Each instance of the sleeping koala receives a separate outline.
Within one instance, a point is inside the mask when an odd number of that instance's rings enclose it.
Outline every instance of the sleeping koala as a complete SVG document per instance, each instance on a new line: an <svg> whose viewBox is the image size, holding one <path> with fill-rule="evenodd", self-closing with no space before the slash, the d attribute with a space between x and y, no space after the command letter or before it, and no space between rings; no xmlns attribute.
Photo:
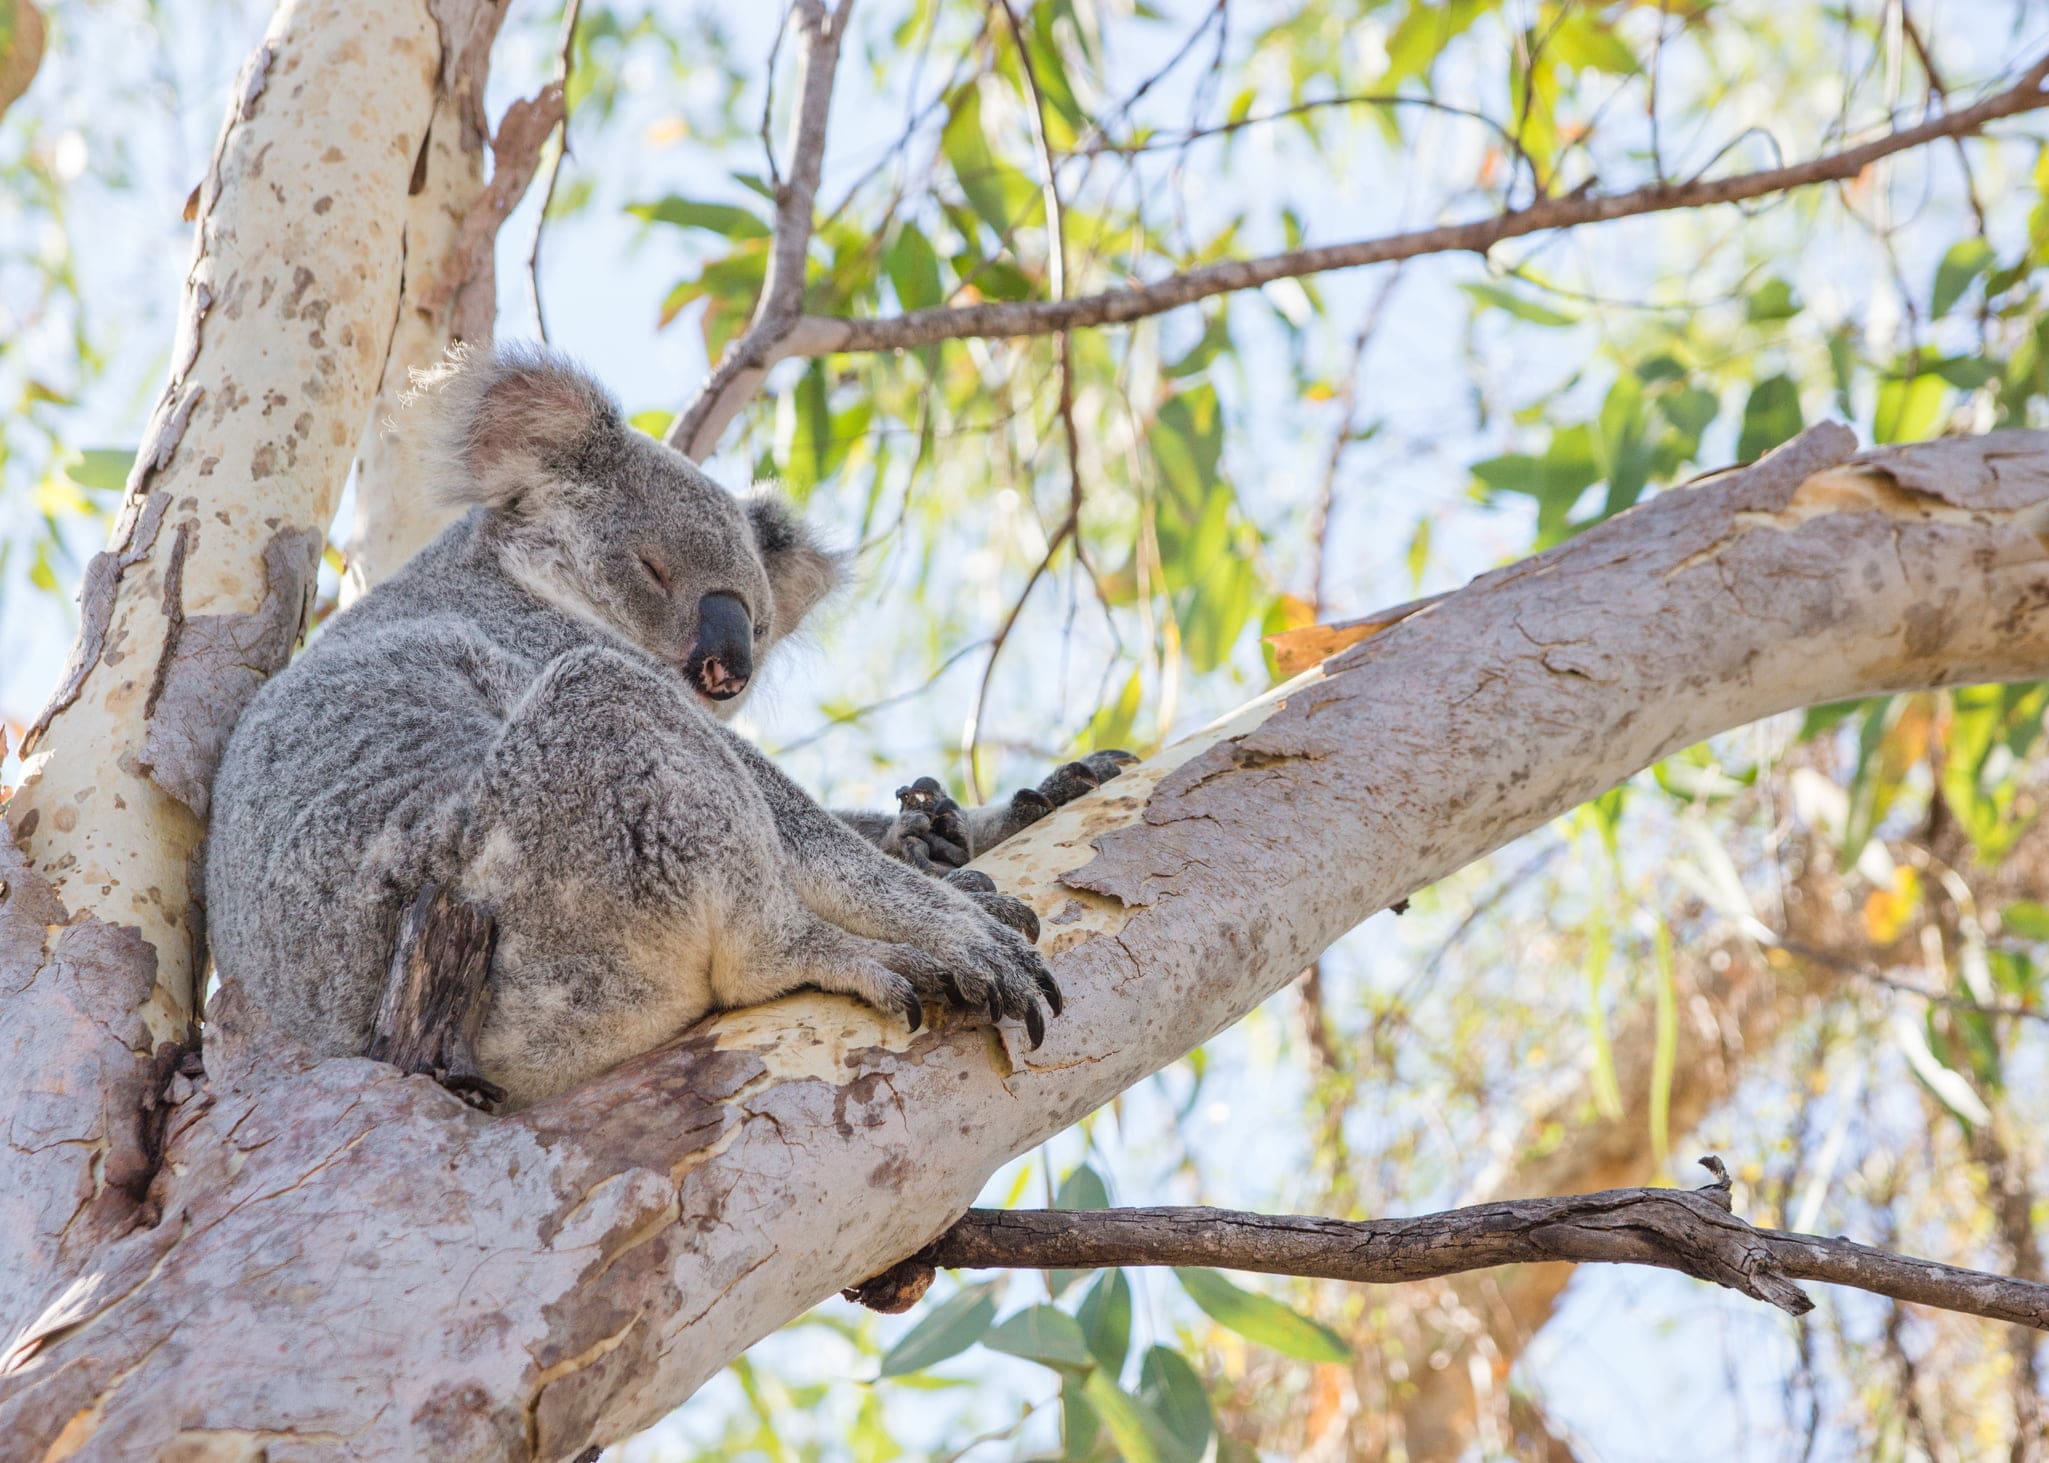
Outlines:
<svg viewBox="0 0 2049 1463"><path fill-rule="evenodd" d="M513 1107L531 1103L660 1044L712 1009L759 1003L804 986L854 995L917 1026L928 999L1024 1021L1035 1044L1061 995L1033 946L1038 921L979 874L938 880L911 866L971 842L950 803L907 789L905 810L864 830L905 847L894 859L813 801L724 723L752 682L761 659L835 583L839 567L771 497L734 498L675 452L629 428L600 386L553 355L512 351L461 355L423 380L402 426L428 458L426 481L472 509L391 579L337 618L253 700L226 749L213 792L206 881L216 965L258 1007L321 1055L364 1051L403 910L429 880L491 913L498 929L479 1062ZM1038 807L983 818L983 839Z"/></svg>

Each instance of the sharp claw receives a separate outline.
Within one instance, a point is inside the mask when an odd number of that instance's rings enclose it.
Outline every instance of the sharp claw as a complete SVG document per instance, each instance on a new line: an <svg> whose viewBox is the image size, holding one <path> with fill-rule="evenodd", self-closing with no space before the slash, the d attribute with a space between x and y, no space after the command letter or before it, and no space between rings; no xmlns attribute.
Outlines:
<svg viewBox="0 0 2049 1463"><path fill-rule="evenodd" d="M1001 994L993 983L987 996L987 1008L991 1021L1000 1021L1004 1015Z"/></svg>
<svg viewBox="0 0 2049 1463"><path fill-rule="evenodd" d="M906 1003L904 1012L910 1032L917 1032L923 1026L923 1013L922 1002L914 993Z"/></svg>
<svg viewBox="0 0 2049 1463"><path fill-rule="evenodd" d="M956 1006L966 1008L972 1004L953 971L949 969L942 972L944 982Z"/></svg>
<svg viewBox="0 0 2049 1463"><path fill-rule="evenodd" d="M1045 1032L1044 1018L1036 1002L1027 1002L1023 1018L1030 1041L1030 1048L1035 1051L1041 1046Z"/></svg>
<svg viewBox="0 0 2049 1463"><path fill-rule="evenodd" d="M1064 1008L1064 997L1057 983L1049 973L1041 972L1035 976L1036 983L1054 1016L1060 1016Z"/></svg>

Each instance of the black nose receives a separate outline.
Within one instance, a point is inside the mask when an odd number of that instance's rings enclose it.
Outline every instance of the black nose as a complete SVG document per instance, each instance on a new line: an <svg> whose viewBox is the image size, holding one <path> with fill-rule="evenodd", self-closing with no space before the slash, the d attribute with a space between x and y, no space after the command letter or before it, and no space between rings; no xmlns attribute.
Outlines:
<svg viewBox="0 0 2049 1463"><path fill-rule="evenodd" d="M743 692L752 674L752 622L744 603L734 594L719 592L705 595L700 602L697 638L685 663L685 672L697 689L714 700L727 700Z"/></svg>

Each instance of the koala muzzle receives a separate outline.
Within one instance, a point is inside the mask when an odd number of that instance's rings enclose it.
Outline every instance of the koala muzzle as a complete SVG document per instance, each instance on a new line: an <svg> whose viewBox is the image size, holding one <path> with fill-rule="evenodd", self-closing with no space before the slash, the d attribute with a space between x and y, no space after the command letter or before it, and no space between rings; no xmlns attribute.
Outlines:
<svg viewBox="0 0 2049 1463"><path fill-rule="evenodd" d="M705 595L700 602L697 637L684 665L685 674L700 692L713 700L725 700L737 696L746 688L752 672L752 623L744 603L734 594L717 592Z"/></svg>

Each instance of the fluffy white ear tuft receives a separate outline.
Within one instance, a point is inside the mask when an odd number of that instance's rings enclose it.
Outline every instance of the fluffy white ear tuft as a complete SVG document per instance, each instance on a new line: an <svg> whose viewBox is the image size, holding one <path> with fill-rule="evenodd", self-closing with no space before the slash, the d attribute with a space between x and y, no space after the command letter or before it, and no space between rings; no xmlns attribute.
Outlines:
<svg viewBox="0 0 2049 1463"><path fill-rule="evenodd" d="M494 509L512 509L562 475L600 432L620 429L619 406L589 374L555 353L536 347L477 348L458 344L436 368L415 372L395 429L413 452L427 489L450 504L482 503Z"/></svg>
<svg viewBox="0 0 2049 1463"><path fill-rule="evenodd" d="M792 632L807 614L844 580L847 556L822 547L784 501L771 490L758 487L742 501L775 599L774 634L779 638Z"/></svg>

